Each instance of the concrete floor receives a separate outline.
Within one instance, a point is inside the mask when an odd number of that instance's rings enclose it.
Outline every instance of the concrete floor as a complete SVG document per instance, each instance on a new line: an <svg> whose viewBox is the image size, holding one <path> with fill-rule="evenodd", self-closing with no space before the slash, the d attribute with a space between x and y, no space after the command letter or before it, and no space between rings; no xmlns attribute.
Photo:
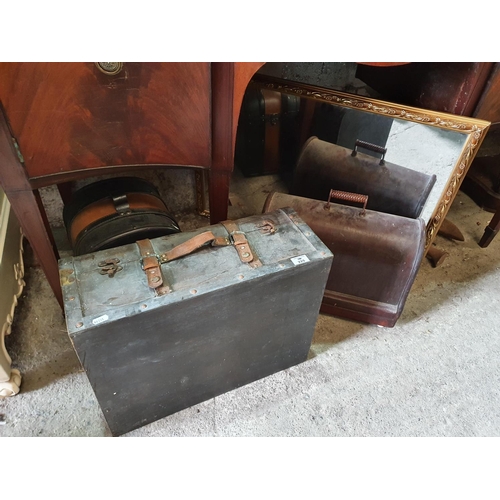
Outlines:
<svg viewBox="0 0 500 500"><path fill-rule="evenodd" d="M395 328L382 328L322 315L318 319L309 358L306 362L175 414L132 432L126 436L500 436L500 327L497 322L500 303L500 236L484 250L477 243L492 215L479 209L472 200L460 191L448 216L464 232L465 242L452 242L438 236L437 243L451 254L437 269L424 259L403 313ZM0 414L4 416L5 425L0 426L0 436L110 436L94 394L68 339L63 316L41 270L36 264L28 247L26 251L26 287L17 309L12 334L5 340L14 364L23 374L22 390L17 396L0 400ZM236 174L233 180L230 217L239 217L249 211L259 214L268 191L280 187L280 181L273 177L243 179ZM183 230L207 224L207 220L187 211L176 213Z"/></svg>

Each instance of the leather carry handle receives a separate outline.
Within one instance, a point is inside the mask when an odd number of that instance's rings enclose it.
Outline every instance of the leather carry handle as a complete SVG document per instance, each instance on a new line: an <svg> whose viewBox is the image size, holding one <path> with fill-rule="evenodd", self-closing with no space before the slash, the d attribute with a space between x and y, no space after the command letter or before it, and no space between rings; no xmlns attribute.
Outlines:
<svg viewBox="0 0 500 500"><path fill-rule="evenodd" d="M165 283L161 270L161 264L167 263L190 254L203 247L209 244L214 247L229 246L231 245L235 247L242 262L247 263L252 267L259 267L263 265L258 258L254 256L244 233L238 230L238 225L232 221L225 221L221 223L229 233L229 237L217 237L210 231L203 232L174 247L170 250L158 256L156 254L149 239L136 241L141 255L141 264L143 269L146 273L149 287L155 289L159 296L171 292L171 288Z"/></svg>
<svg viewBox="0 0 500 500"><path fill-rule="evenodd" d="M216 238L211 231L206 231L188 240L166 252L158 257L155 252L149 239L140 240L136 242L139 248L141 256L141 265L146 274L148 286L156 291L158 295L163 295L171 292L171 288L166 284L161 271L161 264L175 260L192 253L202 247L210 243L215 246L226 246L232 243L224 238Z"/></svg>
<svg viewBox="0 0 500 500"><path fill-rule="evenodd" d="M355 157L357 155L357 151L358 147L370 150L382 154L381 159L379 165L383 165L385 163L384 159L387 152L387 148L382 147L368 142L357 139L355 142L355 146L353 152L352 150L351 156Z"/></svg>
<svg viewBox="0 0 500 500"><path fill-rule="evenodd" d="M363 204L363 208L360 215L365 215L366 211L366 207L369 196L360 194L341 191L331 189L328 200L324 207L325 210L329 210L332 197L346 201Z"/></svg>
<svg viewBox="0 0 500 500"><path fill-rule="evenodd" d="M211 231L206 231L180 244L161 255L159 260L161 264L169 262L190 254L209 243L213 246L227 246L228 244L225 238L216 238Z"/></svg>
<svg viewBox="0 0 500 500"><path fill-rule="evenodd" d="M245 234L238 229L238 225L232 221L223 221L221 223L229 233L229 238L221 237L215 237L211 231L207 231L196 236L173 248L160 256L160 263L162 264L179 258L185 256L210 243L214 247L233 245L235 248L242 262L250 264L253 267L259 267L262 265L260 261L254 254L251 249Z"/></svg>

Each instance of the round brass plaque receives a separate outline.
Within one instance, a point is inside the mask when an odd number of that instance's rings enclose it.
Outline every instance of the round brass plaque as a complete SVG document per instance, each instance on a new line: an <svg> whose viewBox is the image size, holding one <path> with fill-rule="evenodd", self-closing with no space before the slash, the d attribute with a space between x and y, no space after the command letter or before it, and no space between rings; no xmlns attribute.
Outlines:
<svg viewBox="0 0 500 500"><path fill-rule="evenodd" d="M107 75L115 75L119 73L123 67L123 63L119 62L97 62L96 65L100 71Z"/></svg>

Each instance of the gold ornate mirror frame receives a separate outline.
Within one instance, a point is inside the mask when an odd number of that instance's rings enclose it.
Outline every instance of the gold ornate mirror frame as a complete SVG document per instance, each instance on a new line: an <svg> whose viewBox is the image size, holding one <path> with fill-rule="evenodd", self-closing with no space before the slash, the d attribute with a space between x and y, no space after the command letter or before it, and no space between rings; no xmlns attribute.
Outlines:
<svg viewBox="0 0 500 500"><path fill-rule="evenodd" d="M465 144L451 173L446 187L434 210L426 229L426 251L432 243L439 229L482 142L491 123L477 119L416 108L392 103L306 84L298 83L257 74L252 81L263 88L344 107L351 108L389 117L423 124L443 129L460 132L466 136Z"/></svg>

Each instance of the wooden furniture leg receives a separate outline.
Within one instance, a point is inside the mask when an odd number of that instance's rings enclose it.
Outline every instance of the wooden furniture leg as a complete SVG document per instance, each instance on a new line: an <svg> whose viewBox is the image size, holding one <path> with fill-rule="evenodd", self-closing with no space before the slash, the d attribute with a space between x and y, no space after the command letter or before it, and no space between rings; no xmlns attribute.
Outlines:
<svg viewBox="0 0 500 500"><path fill-rule="evenodd" d="M38 192L34 193L25 172L22 160L15 148L10 130L5 117L0 108L0 183L10 203L25 236L29 242L37 259L46 275L50 285L62 309L63 306L62 295L59 278L58 256L48 231L48 222Z"/></svg>
<svg viewBox="0 0 500 500"><path fill-rule="evenodd" d="M72 187L73 183L71 182L65 182L63 183L57 184L57 187L63 203L64 205L68 204L71 200L72 196Z"/></svg>
<svg viewBox="0 0 500 500"><path fill-rule="evenodd" d="M442 224L438 231L438 234L447 238L458 241L464 241L465 239L463 235L456 225L449 220L445 219ZM431 263L433 267L439 267L449 255L449 253L442 249L436 246L432 245L428 248L426 255L427 258Z"/></svg>
<svg viewBox="0 0 500 500"><path fill-rule="evenodd" d="M497 210L494 215L492 219L487 226L483 235L479 242L479 247L485 248L489 245L498 232L500 228L500 210Z"/></svg>
<svg viewBox="0 0 500 500"><path fill-rule="evenodd" d="M213 95L212 102L212 163L210 174L209 196L210 200L210 223L214 224L227 219L229 188L230 180L233 168L234 150L234 141L236 134L236 126L233 127L233 114L234 79L235 75L233 63L212 63L212 87L219 90Z"/></svg>
<svg viewBox="0 0 500 500"><path fill-rule="evenodd" d="M238 121L244 94L250 79L263 63L238 63L218 62L212 64L211 80L212 86L212 161L210 172L209 196L210 200L210 223L214 224L227 219L230 180L233 171L235 146Z"/></svg>
<svg viewBox="0 0 500 500"><path fill-rule="evenodd" d="M209 195L210 199L210 220L211 224L215 224L219 222L227 219L228 206L229 192L229 188L231 176L231 172L217 172L211 171L210 174Z"/></svg>
<svg viewBox="0 0 500 500"><path fill-rule="evenodd" d="M447 238L458 241L466 241L462 233L458 227L453 223L447 219L444 219L439 229L438 234Z"/></svg>
<svg viewBox="0 0 500 500"><path fill-rule="evenodd" d="M449 253L435 246L431 245L428 249L426 255L427 259L430 261L434 268L440 266L449 254Z"/></svg>

